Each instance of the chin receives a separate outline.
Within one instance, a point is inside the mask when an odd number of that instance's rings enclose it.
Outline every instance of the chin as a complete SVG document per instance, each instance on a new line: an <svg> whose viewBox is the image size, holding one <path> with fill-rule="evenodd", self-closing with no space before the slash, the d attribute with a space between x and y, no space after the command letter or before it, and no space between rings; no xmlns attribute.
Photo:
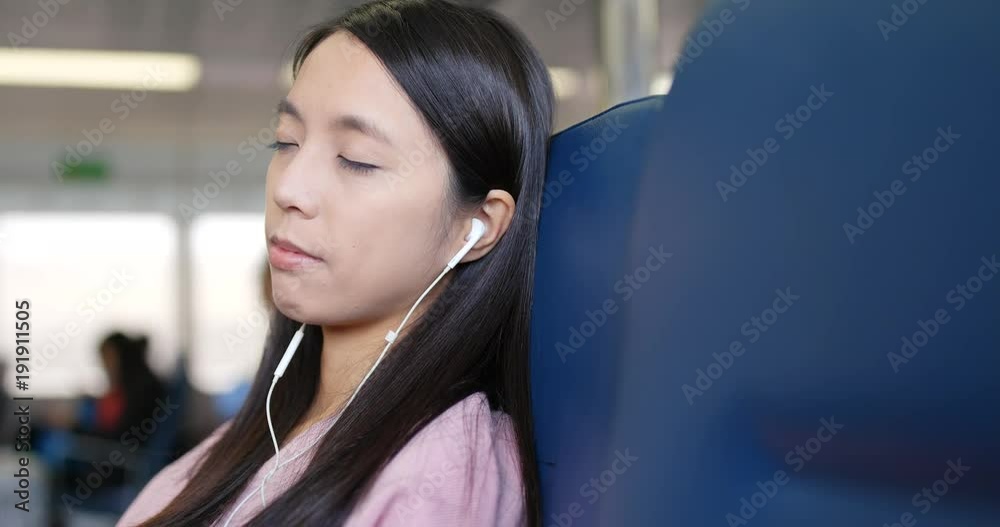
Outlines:
<svg viewBox="0 0 1000 527"><path fill-rule="evenodd" d="M291 292L285 292L285 289L275 285L272 294L272 299L276 309L285 316L291 319L306 322L303 318L308 314L308 310L299 297Z"/></svg>
<svg viewBox="0 0 1000 527"><path fill-rule="evenodd" d="M305 322L307 321L302 320L304 312L299 306L289 305L283 305L275 304L276 308L281 314L290 319L296 321Z"/></svg>
<svg viewBox="0 0 1000 527"><path fill-rule="evenodd" d="M297 322L313 325L323 325L328 321L322 314L323 307L301 296L289 296L279 299L277 295L273 295L275 308L286 317Z"/></svg>

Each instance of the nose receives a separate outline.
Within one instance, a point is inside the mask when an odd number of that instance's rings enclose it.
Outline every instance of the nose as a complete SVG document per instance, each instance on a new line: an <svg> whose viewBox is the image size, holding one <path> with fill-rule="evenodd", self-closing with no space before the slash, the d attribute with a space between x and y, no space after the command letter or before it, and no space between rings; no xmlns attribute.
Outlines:
<svg viewBox="0 0 1000 527"><path fill-rule="evenodd" d="M273 187L273 198L275 202L283 211L298 214L308 219L316 216L319 209L318 182L314 181L316 175L322 173L322 169L310 160L305 148L301 148L286 164L277 167L270 176L274 178Z"/></svg>

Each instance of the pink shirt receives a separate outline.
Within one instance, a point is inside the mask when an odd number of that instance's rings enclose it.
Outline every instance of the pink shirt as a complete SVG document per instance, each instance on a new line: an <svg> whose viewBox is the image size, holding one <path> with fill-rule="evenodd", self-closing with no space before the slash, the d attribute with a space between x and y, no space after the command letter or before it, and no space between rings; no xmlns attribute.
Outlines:
<svg viewBox="0 0 1000 527"><path fill-rule="evenodd" d="M355 508L346 523L347 527L390 526L450 526L455 525L512 526L525 524L517 443L509 416L499 411L490 411L485 394L481 392L469 396L444 412L413 437L379 474L371 491ZM158 473L144 488L119 521L118 527L134 526L158 513L180 492L187 480L187 473L231 423L226 421L198 445ZM313 446L335 422L335 415L317 423L282 447L280 457L281 466L264 487L268 504L302 475L314 451ZM236 502L246 501L233 518L230 526L241 525L262 509L258 486L274 464L274 455L261 468ZM233 506L213 525L222 526L237 506Z"/></svg>

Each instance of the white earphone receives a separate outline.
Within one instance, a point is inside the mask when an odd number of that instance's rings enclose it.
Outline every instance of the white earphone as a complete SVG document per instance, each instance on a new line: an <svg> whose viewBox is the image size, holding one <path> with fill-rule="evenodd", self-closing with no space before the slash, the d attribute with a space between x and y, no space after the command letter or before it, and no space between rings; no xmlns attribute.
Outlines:
<svg viewBox="0 0 1000 527"><path fill-rule="evenodd" d="M394 343L399 333L416 308L424 298L449 271L455 268L460 261L472 248L486 232L486 225L480 220L473 217L471 230L465 238L466 242L448 263L446 267L416 301L396 329L388 331L385 337L387 344L379 356L343 407L340 414L349 406L362 387L382 360L390 346ZM272 382L266 400L266 412L269 429L275 450L275 462L271 470L263 479L257 490L261 494L262 506L266 506L264 489L267 482L281 465L279 456L280 452L270 413L270 401L273 390L278 381L282 377L291 361L303 337L306 324L303 323L294 334L275 370ZM224 526L227 527L237 512L253 495L252 493L239 503L229 516ZM307 447L302 452L308 451Z"/></svg>

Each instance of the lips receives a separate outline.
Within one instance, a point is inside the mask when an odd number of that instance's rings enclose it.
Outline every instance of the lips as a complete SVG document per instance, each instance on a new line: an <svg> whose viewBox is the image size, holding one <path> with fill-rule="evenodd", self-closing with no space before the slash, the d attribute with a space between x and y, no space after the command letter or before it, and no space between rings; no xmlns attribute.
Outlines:
<svg viewBox="0 0 1000 527"><path fill-rule="evenodd" d="M269 238L268 249L268 253L269 263L274 267L282 270L291 271L305 268L322 262L322 259L309 253L297 245L283 238L273 235Z"/></svg>

